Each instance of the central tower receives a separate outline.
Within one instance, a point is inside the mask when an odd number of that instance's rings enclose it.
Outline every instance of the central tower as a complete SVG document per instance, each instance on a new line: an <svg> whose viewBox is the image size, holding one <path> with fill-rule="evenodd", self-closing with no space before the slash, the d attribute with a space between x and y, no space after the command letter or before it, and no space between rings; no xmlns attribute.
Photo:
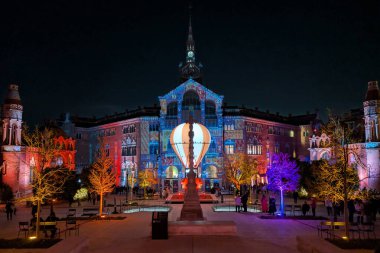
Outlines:
<svg viewBox="0 0 380 253"><path fill-rule="evenodd" d="M180 79L181 83L187 81L188 79L192 79L197 81L197 82L201 83L201 70L200 70L202 66L199 62L198 66L195 61L195 43L193 37L192 25L191 8L191 4L189 7L189 20L188 35L186 45L186 58L185 64L180 63L179 68L180 75Z"/></svg>

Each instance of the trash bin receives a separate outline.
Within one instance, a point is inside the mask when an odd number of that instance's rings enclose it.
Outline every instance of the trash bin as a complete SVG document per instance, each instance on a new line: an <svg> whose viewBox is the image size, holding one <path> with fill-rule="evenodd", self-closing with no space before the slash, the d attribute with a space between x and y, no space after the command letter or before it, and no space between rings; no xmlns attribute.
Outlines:
<svg viewBox="0 0 380 253"><path fill-rule="evenodd" d="M168 212L153 212L152 215L152 239L168 239Z"/></svg>

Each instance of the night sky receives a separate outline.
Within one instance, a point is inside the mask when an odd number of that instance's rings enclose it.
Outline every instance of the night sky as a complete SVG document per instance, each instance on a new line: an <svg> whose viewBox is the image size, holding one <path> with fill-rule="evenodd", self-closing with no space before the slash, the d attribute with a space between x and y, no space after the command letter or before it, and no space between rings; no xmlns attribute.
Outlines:
<svg viewBox="0 0 380 253"><path fill-rule="evenodd" d="M188 1L37 1L15 1L0 2L0 98L4 97L8 83L19 84L24 107L24 120L31 124L50 118L56 118L63 112L87 116L102 116L142 106L150 106L158 102L158 96L165 94L178 85L178 63L185 60L185 47L188 25ZM193 29L196 46L196 59L203 63L203 85L223 96L229 105L243 105L285 114L297 114L330 108L341 110L362 107L368 80L380 80L380 1L317 0L313 1L193 1Z"/></svg>

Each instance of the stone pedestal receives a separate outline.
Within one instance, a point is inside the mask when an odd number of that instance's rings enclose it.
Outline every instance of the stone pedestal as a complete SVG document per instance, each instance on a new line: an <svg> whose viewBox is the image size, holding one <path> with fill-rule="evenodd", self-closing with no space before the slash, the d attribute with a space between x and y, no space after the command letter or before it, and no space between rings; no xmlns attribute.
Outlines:
<svg viewBox="0 0 380 253"><path fill-rule="evenodd" d="M203 220L203 213L200 204L198 192L196 188L195 179L195 174L192 169L191 169L189 173L188 174L188 183L184 198L184 203L183 207L181 211L181 215L179 220L184 221L192 221Z"/></svg>

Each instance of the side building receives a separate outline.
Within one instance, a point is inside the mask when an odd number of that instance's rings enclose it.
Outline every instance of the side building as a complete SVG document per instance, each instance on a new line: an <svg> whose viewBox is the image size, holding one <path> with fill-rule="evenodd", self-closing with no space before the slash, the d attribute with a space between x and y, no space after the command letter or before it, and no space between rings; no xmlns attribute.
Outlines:
<svg viewBox="0 0 380 253"><path fill-rule="evenodd" d="M352 152L356 152L361 162L357 162L351 154L349 158L349 162L355 164L359 177L361 188L373 189L380 190L380 92L377 81L368 81L368 87L362 108L352 110L349 112L342 115L342 122L353 131L354 138L361 142L355 143L350 143L349 146ZM312 136L309 141L309 149L311 161L315 161L323 159L329 160L335 158L329 146L330 139L325 133L321 132Z"/></svg>
<svg viewBox="0 0 380 253"><path fill-rule="evenodd" d="M8 91L1 109L1 124L0 133L1 139L0 152L1 175L0 182L8 184L16 195L18 197L32 193L31 185L33 178L33 168L39 167L39 150L25 145L22 140L23 122L23 107L19 92L19 86L11 83L8 87ZM56 128L56 136L54 139L55 144L60 147L59 151L50 163L52 167L61 166L73 170L75 169L75 140L71 138L67 138L61 129Z"/></svg>

